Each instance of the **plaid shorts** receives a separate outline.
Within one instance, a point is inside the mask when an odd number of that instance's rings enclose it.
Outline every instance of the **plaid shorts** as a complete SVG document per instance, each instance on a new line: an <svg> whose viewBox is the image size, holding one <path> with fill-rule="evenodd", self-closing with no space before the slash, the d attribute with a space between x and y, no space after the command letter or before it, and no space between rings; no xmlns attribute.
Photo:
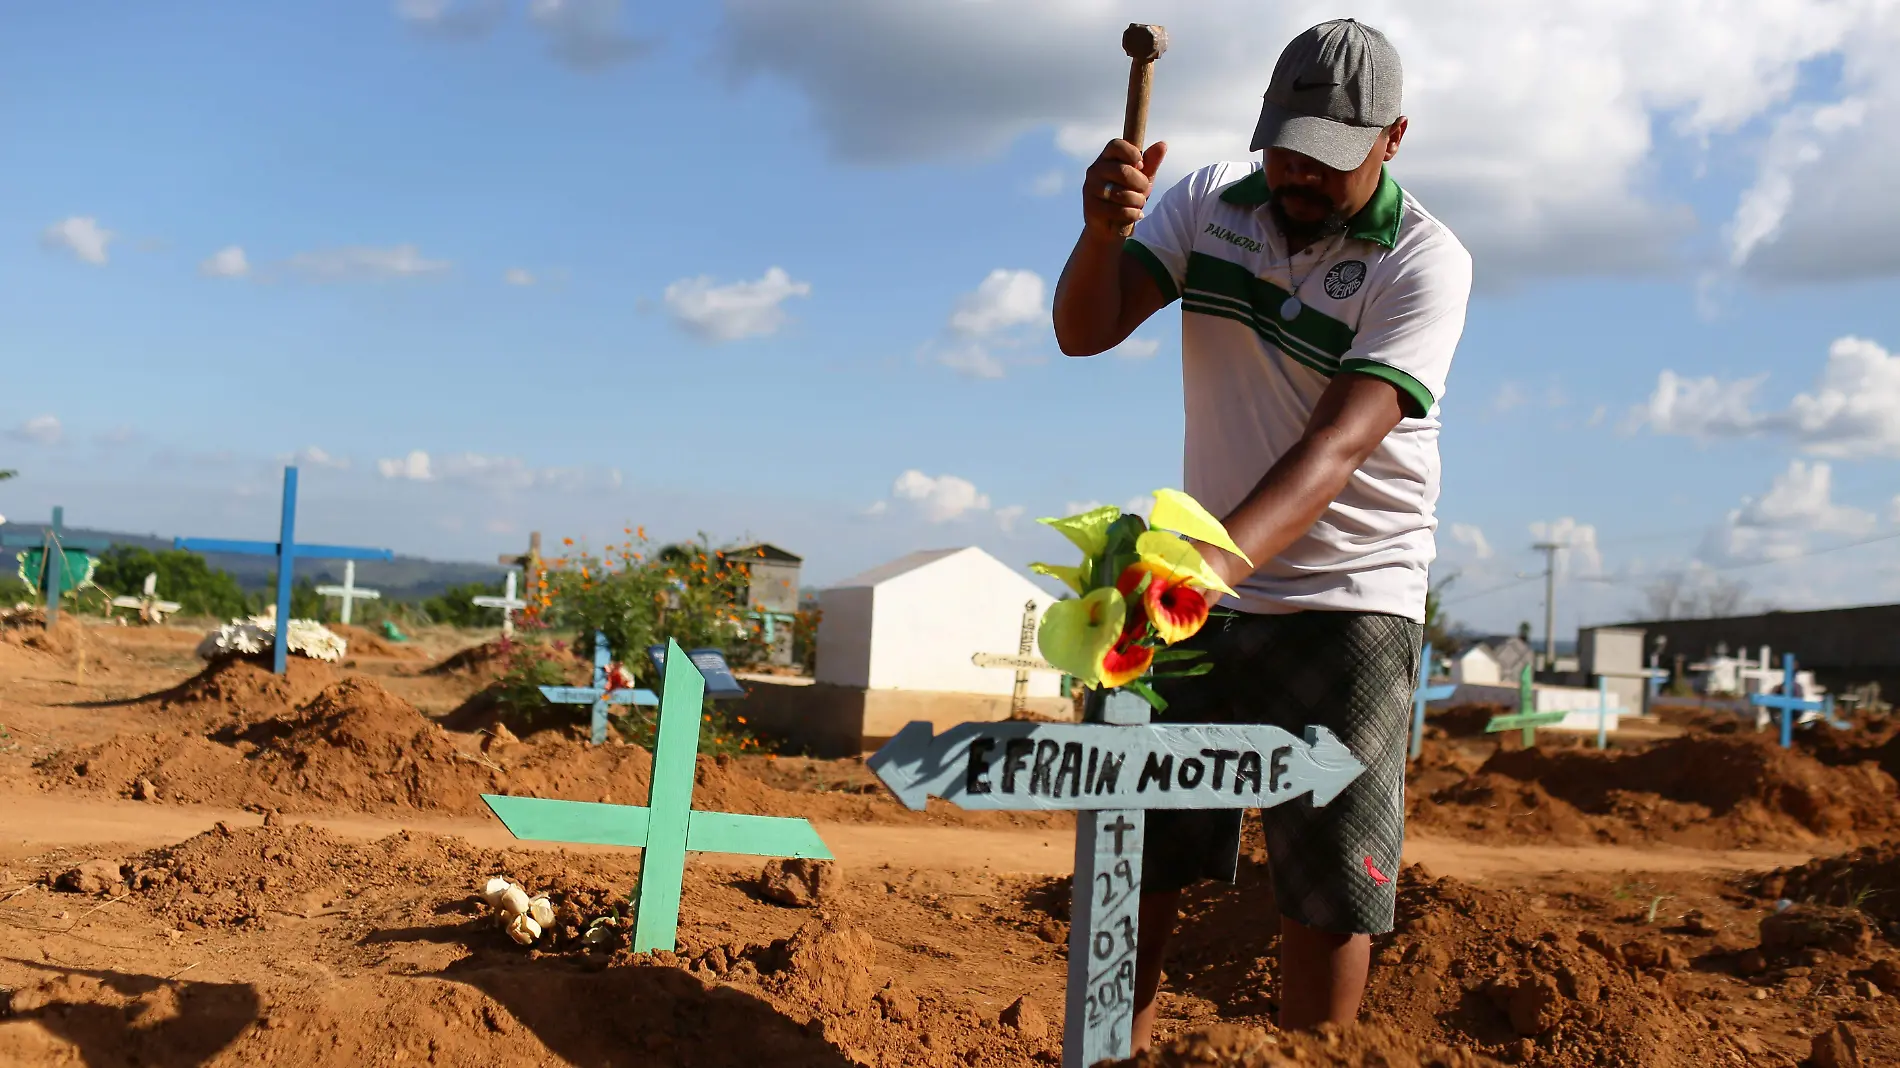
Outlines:
<svg viewBox="0 0 1900 1068"><path fill-rule="evenodd" d="M1200 676L1163 681L1155 687L1170 705L1155 722L1273 724L1299 736L1307 724L1330 728L1367 768L1328 806L1316 808L1306 794L1261 812L1278 909L1305 926L1343 933L1383 933L1392 929L1404 826L1404 776L1412 703L1423 635L1422 625L1393 615L1340 611L1306 611L1282 615L1215 615L1186 646L1205 650L1214 670ZM1151 810L1146 817L1143 882L1145 891L1179 890L1201 879L1235 881L1242 820L1241 810Z"/></svg>

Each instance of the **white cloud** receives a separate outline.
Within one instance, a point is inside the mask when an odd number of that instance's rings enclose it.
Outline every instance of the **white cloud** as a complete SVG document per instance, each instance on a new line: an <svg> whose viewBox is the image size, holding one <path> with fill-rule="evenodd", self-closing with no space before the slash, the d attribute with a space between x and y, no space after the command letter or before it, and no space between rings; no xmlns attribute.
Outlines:
<svg viewBox="0 0 1900 1068"><path fill-rule="evenodd" d="M1111 351L1116 355L1132 359L1144 359L1151 358L1157 354L1160 348L1160 341L1153 339L1145 339L1130 336Z"/></svg>
<svg viewBox="0 0 1900 1068"><path fill-rule="evenodd" d="M1873 341L1849 336L1833 341L1819 381L1807 392L1796 394L1782 412L1756 412L1753 403L1766 375L1728 382L1712 377L1686 379L1664 370L1647 404L1633 412L1632 425L1647 425L1654 433L1683 435L1701 439L1750 436L1769 433L1789 435L1811 454L1836 458L1900 457L1900 358Z"/></svg>
<svg viewBox="0 0 1900 1068"><path fill-rule="evenodd" d="M1035 177L1030 186L1031 195L1042 197L1056 196L1073 185L1079 185L1070 172L1060 169L1054 169L1044 172Z"/></svg>
<svg viewBox="0 0 1900 1068"><path fill-rule="evenodd" d="M652 49L652 43L629 35L621 30L623 0L529 0L528 9L529 19L547 35L552 54L562 63L579 69L597 69L640 57Z"/></svg>
<svg viewBox="0 0 1900 1068"><path fill-rule="evenodd" d="M1586 576L1600 576L1603 572L1603 562L1597 543L1597 532L1592 524L1581 523L1571 517L1564 517L1552 522L1533 522L1528 526L1535 542L1557 544L1565 548L1557 554L1557 569L1560 576L1575 574Z"/></svg>
<svg viewBox="0 0 1900 1068"><path fill-rule="evenodd" d="M200 273L208 277L235 278L243 278L249 274L251 268L244 250L240 246L232 245L219 250L198 265Z"/></svg>
<svg viewBox="0 0 1900 1068"><path fill-rule="evenodd" d="M979 492L972 482L954 475L927 476L916 469L904 471L892 484L892 497L912 503L929 523L948 522L970 513L987 511L990 507L990 497Z"/></svg>
<svg viewBox="0 0 1900 1068"><path fill-rule="evenodd" d="M316 446L308 446L293 453L279 458L300 466L335 469L340 470L348 469L351 465L348 457L337 457ZM379 461L379 469L386 463L391 461ZM390 477L385 470L385 477ZM426 469L426 454L424 461Z"/></svg>
<svg viewBox="0 0 1900 1068"><path fill-rule="evenodd" d="M101 227L95 218L88 216L72 216L46 228L41 235L42 245L50 249L62 250L89 264L104 265L109 261L108 245L118 235Z"/></svg>
<svg viewBox="0 0 1900 1068"><path fill-rule="evenodd" d="M1007 365L998 351L1019 348L1025 343L1026 326L1046 319L1046 286L1041 276L1032 270L999 268L991 270L976 289L959 297L946 325L950 341L934 346L935 361L971 377L991 379L1004 377Z"/></svg>
<svg viewBox="0 0 1900 1068"><path fill-rule="evenodd" d="M1823 143L1862 126L1867 111L1866 100L1851 99L1828 105L1796 107L1779 118L1763 152L1755 182L1742 195L1726 229L1730 266L1743 266L1758 247L1778 237L1795 197L1797 172L1823 160Z"/></svg>
<svg viewBox="0 0 1900 1068"><path fill-rule="evenodd" d="M1425 8L1398 0L1367 0L1354 15L1387 31L1405 59L1405 103L1414 127L1395 168L1402 180L1461 235L1493 278L1527 269L1561 273L1668 263L1677 240L1695 224L1687 209L1656 192L1657 141L1675 136L1692 155L1728 146L1717 139L1791 113L1805 64L1840 55L1848 93L1871 96L1865 129L1879 129L1900 77L1894 70L1895 7L1870 0L1667 0L1646 4L1551 5L1484 0ZM1055 145L1079 160L1091 158L1119 128L1125 64L1097 2L1060 0L1010 9L1011 33L996 34L994 6L957 0L728 0L723 60L735 73L783 80L803 91L833 155L861 163L888 163L997 154L1021 136L1053 128ZM1171 145L1169 173L1216 159L1245 158L1266 75L1285 42L1323 14L1311 7L1210 0L1170 9L1172 48L1157 66L1158 86L1148 130ZM1788 235L1804 206L1835 221L1836 236L1878 203L1900 169L1900 148L1864 136L1841 144L1878 164L1867 177L1836 173L1836 151L1802 175L1865 188L1867 195L1826 198L1796 188ZM854 32L813 37L808 26L821 19L847 21ZM1867 255L1900 260L1900 243L1868 242ZM945 48L945 41L982 41L980 49Z"/></svg>
<svg viewBox="0 0 1900 1068"><path fill-rule="evenodd" d="M62 443L65 436L63 426L58 418L50 414L41 414L27 419L9 431L8 436L17 441L41 445L56 445Z"/></svg>
<svg viewBox="0 0 1900 1068"><path fill-rule="evenodd" d="M935 350L935 362L969 377L983 379L999 379L1005 377L1006 365L983 344L974 341L941 346Z"/></svg>
<svg viewBox="0 0 1900 1068"><path fill-rule="evenodd" d="M293 270L313 279L331 281L409 277L445 272L452 266L445 260L434 260L423 257L415 245L405 244L391 247L351 246L300 253L292 257L290 265Z"/></svg>
<svg viewBox="0 0 1900 1068"><path fill-rule="evenodd" d="M416 28L437 36L452 38L470 38L484 36L501 21L506 12L505 0L468 0L458 3L453 0L395 0L394 7L398 16Z"/></svg>
<svg viewBox="0 0 1900 1068"><path fill-rule="evenodd" d="M378 460L377 468L383 478L458 485L489 492L509 492L537 490L579 491L604 485L619 486L621 477L617 471L591 474L578 468L564 467L535 468L519 457L486 455L466 452L434 455L422 450L413 450L404 457Z"/></svg>
<svg viewBox="0 0 1900 1068"><path fill-rule="evenodd" d="M774 334L789 320L782 304L791 297L807 297L813 289L808 282L795 281L781 267L773 266L757 281L716 285L709 275L676 281L665 288L664 299L675 321L685 329L706 340L723 342Z"/></svg>
<svg viewBox="0 0 1900 1068"><path fill-rule="evenodd" d="M959 336L976 338L992 336L1003 330L1036 321L1045 314L1045 282L1033 270L997 268L991 271L975 290L962 296L949 319L949 329Z"/></svg>
<svg viewBox="0 0 1900 1068"><path fill-rule="evenodd" d="M537 280L533 273L523 268L511 268L504 272L503 279L506 284L517 286L532 286Z"/></svg>
<svg viewBox="0 0 1900 1068"><path fill-rule="evenodd" d="M378 471L384 479L403 479L417 481L429 481L433 479L431 457L427 452L420 450L413 450L404 457L395 459L378 459L377 464Z"/></svg>
<svg viewBox="0 0 1900 1068"><path fill-rule="evenodd" d="M1827 463L1793 460L1785 471L1774 476L1769 492L1761 496L1745 498L1740 507L1730 512L1723 526L1705 543L1703 554L1718 560L1782 559L1806 552L1811 534L1828 533L1855 536L1867 534L1878 524L1874 514L1832 502L1831 469Z"/></svg>
<svg viewBox="0 0 1900 1068"><path fill-rule="evenodd" d="M1500 383L1493 397L1491 406L1494 413L1503 414L1522 407L1528 403L1529 398L1523 387L1517 382L1508 380Z"/></svg>
<svg viewBox="0 0 1900 1068"><path fill-rule="evenodd" d="M1453 523L1450 528L1453 541L1470 548L1477 559L1486 560L1493 556L1494 552L1481 528L1471 524Z"/></svg>
<svg viewBox="0 0 1900 1068"><path fill-rule="evenodd" d="M1011 505L995 509L993 513L1001 530L1006 533L1013 532L1016 524L1025 513L1026 507L1019 505Z"/></svg>

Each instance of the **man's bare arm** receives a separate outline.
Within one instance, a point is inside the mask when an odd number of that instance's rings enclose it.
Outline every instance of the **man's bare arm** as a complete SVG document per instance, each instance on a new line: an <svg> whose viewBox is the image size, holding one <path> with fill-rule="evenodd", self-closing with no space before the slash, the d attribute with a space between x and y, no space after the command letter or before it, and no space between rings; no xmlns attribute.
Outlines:
<svg viewBox="0 0 1900 1068"><path fill-rule="evenodd" d="M1122 228L1139 220L1152 189L1152 177L1165 154L1165 143L1152 144L1145 156L1127 141L1112 141L1085 174L1083 194L1084 229L1070 255L1057 284L1052 312L1056 337L1065 355L1090 356L1119 345L1133 330L1169 302L1138 260L1123 250ZM1115 190L1104 197L1104 187Z"/></svg>
<svg viewBox="0 0 1900 1068"><path fill-rule="evenodd" d="M1387 381L1364 374L1347 373L1336 376L1317 402L1301 440L1275 463L1238 507L1224 519L1224 525L1240 548L1259 564L1276 557L1310 528L1340 494L1351 477L1406 414L1400 390ZM1202 545L1202 550L1218 573L1232 585L1251 573L1245 562L1221 550Z"/></svg>

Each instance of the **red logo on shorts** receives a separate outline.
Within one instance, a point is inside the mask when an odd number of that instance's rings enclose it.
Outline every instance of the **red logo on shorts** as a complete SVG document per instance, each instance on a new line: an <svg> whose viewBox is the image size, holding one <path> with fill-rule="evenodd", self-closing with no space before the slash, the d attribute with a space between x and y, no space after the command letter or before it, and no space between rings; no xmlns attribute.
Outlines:
<svg viewBox="0 0 1900 1068"><path fill-rule="evenodd" d="M1364 866L1368 875L1377 885L1382 886L1390 882L1389 878L1376 867L1371 857L1367 855L1364 859Z"/></svg>

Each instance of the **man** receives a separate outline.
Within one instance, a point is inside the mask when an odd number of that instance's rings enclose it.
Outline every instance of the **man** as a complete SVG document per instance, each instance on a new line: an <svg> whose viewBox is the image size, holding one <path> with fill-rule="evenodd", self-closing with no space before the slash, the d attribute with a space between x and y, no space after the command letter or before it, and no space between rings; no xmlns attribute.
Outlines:
<svg viewBox="0 0 1900 1068"><path fill-rule="evenodd" d="M1186 419L1185 488L1223 520L1257 568L1208 545L1202 551L1239 595L1192 642L1208 652L1213 672L1167 686L1167 720L1271 722L1297 733L1309 723L1331 728L1367 767L1362 775L1325 809L1302 798L1262 812L1281 923L1280 1026L1297 1029L1356 1017L1366 981L1371 935L1391 929L1403 831L1403 771L1439 496L1438 405L1466 313L1472 261L1457 239L1384 172L1405 137L1399 56L1380 32L1348 19L1309 28L1284 50L1273 72L1251 147L1264 152L1263 164L1221 163L1190 173L1144 212L1165 148L1112 141L1086 172L1084 228L1058 284L1053 321L1064 352L1085 357L1114 347L1157 310L1180 298ZM1161 961L1181 889L1202 878L1234 880L1240 812L1150 812L1136 982L1135 1048L1150 1039Z"/></svg>

